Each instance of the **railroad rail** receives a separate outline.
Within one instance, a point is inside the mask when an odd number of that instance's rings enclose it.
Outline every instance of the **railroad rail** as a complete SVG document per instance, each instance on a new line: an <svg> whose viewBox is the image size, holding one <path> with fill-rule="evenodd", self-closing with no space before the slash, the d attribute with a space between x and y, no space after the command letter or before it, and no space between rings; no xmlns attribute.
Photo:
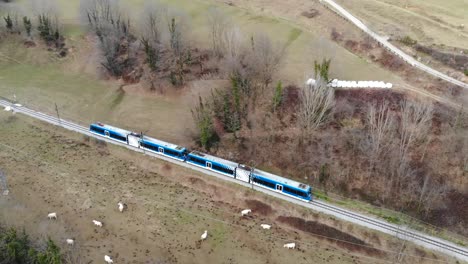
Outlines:
<svg viewBox="0 0 468 264"><path fill-rule="evenodd" d="M468 249L454 243L413 230L407 227L388 223L382 220L348 210L317 200L307 202L289 197L262 187L253 185L210 171L194 166L184 162L146 151L142 149L109 139L90 132L88 128L66 120L33 110L24 106L0 99L0 106L6 107L10 107L12 111L23 114L66 129L117 145L154 157L212 176L247 187L304 207L330 215L342 220L356 224L407 240L429 249L439 251L463 261L468 261Z"/></svg>

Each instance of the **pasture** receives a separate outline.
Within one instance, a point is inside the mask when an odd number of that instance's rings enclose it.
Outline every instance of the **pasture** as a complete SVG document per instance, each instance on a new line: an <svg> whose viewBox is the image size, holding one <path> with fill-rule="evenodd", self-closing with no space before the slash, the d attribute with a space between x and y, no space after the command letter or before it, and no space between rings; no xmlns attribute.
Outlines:
<svg viewBox="0 0 468 264"><path fill-rule="evenodd" d="M184 144L190 144L193 127L190 110L196 102L198 96L208 94L212 88L222 88L225 82L217 80L194 81L181 90L174 90L163 95L149 92L138 85L124 87L125 94L119 88L123 83L113 80L103 80L97 69L100 65L99 56L96 45L92 39L85 35L85 30L79 23L79 2L58 0L56 8L64 22L70 54L65 58L60 59L54 54L44 50L42 46L27 48L21 44L21 38L6 39L0 45L0 96L11 98L15 95L19 101L49 113L55 113L55 102L62 116L83 124L99 120L126 128L149 133L166 140ZM169 6L179 9L190 15L191 23L191 38L199 47L209 47L206 11L211 5L216 5L228 14L247 36L260 31L268 33L274 40L288 44L286 57L277 78L286 83L300 84L311 76L314 60L325 58L332 58L331 74L332 78L381 80L397 83L402 81L399 77L353 54L329 39L330 31L322 26L328 21L319 17L316 25L312 18L305 27L269 13L258 14L244 8L211 1L178 1L168 1ZM145 1L139 0L122 3L132 18L137 17ZM19 1L27 6L27 1Z"/></svg>
<svg viewBox="0 0 468 264"><path fill-rule="evenodd" d="M397 37L403 37L407 35L425 44L442 44L447 46L468 49L468 29L467 2L463 0L440 1L436 0L429 0L425 1L417 0L338 0L336 1L366 23L371 28L383 35L387 35Z"/></svg>
<svg viewBox="0 0 468 264"><path fill-rule="evenodd" d="M9 113L0 112L0 164L8 179L10 195L0 197L0 210L0 222L8 226L24 227L28 233L37 238L50 236L66 250L65 238L75 237L76 244L72 251L86 263L92 260L101 260L104 254L111 255L117 263L144 263L150 262L177 263L367 263L379 263L394 256L367 247L338 243L330 238L350 240L355 243L391 250L397 250L401 245L398 240L307 211L301 208L204 175L114 146L103 144L20 115L13 116ZM443 258L409 245L405 252L413 257L407 257L408 263L425 263L426 258ZM294 240L300 249L287 251L282 245ZM120 213L117 208L118 201L124 201L128 206L128 210ZM240 211L250 207L253 213L248 217L241 218ZM199 242L200 236L204 230L208 230L209 234L207 241ZM94 227L91 219L97 219L105 224L102 228ZM51 211L57 212L57 220L48 220L46 216ZM260 224L265 222L273 225L272 230L262 230Z"/></svg>

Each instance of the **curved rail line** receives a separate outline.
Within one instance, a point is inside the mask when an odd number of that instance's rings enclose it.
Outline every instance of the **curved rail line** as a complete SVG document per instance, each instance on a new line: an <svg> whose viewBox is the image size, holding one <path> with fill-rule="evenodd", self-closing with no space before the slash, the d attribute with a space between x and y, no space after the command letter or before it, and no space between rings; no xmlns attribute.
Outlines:
<svg viewBox="0 0 468 264"><path fill-rule="evenodd" d="M6 100L0 100L0 105L4 107L10 106L15 111L57 126L96 138L100 139L113 144L122 146L132 150L165 160L187 168L207 174L257 190L287 201L318 211L334 216L347 221L392 235L400 237L402 239L414 242L424 247L440 251L453 256L464 261L468 261L468 249L457 245L451 242L415 231L408 228L388 223L378 219L363 215L320 201L315 200L308 203L304 201L285 196L271 190L247 183L196 167L189 164L145 151L141 149L100 136L93 133L89 132L88 128L66 120L60 119L56 117L30 109L24 106L16 105Z"/></svg>

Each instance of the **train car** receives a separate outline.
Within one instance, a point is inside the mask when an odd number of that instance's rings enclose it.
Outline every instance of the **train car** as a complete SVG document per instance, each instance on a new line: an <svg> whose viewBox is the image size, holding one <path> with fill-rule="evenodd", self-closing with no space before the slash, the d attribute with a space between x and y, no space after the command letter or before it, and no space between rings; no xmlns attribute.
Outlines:
<svg viewBox="0 0 468 264"><path fill-rule="evenodd" d="M308 201L312 200L312 188L308 185L288 179L266 172L259 170L255 169L252 173L252 178L253 184L261 186L281 193L299 199Z"/></svg>
<svg viewBox="0 0 468 264"><path fill-rule="evenodd" d="M185 156L187 151L186 148L169 143L156 139L144 136L140 140L140 147L146 150L172 158L182 161L185 161Z"/></svg>
<svg viewBox="0 0 468 264"><path fill-rule="evenodd" d="M132 132L122 129L107 125L98 122L90 125L90 131L93 133L112 139L120 142L127 143L128 141L128 135L132 134Z"/></svg>
<svg viewBox="0 0 468 264"><path fill-rule="evenodd" d="M216 157L206 154L195 151L188 153L186 158L186 162L194 165L200 167L210 170L235 178L236 173L236 169L238 165L237 163Z"/></svg>

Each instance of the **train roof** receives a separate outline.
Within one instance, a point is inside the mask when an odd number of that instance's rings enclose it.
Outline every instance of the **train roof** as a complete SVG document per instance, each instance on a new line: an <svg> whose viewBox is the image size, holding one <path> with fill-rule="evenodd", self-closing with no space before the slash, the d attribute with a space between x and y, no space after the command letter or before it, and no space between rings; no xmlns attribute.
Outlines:
<svg viewBox="0 0 468 264"><path fill-rule="evenodd" d="M306 190L310 189L310 186L306 184L295 181L290 179L284 178L280 176L269 173L261 170L255 169L253 173L254 175L261 176L289 186L304 190Z"/></svg>
<svg viewBox="0 0 468 264"><path fill-rule="evenodd" d="M185 148L174 144L170 143L157 139L145 136L143 136L143 140L146 141L154 143L162 146L165 147L177 150L177 151L181 151L185 150Z"/></svg>
<svg viewBox="0 0 468 264"><path fill-rule="evenodd" d="M98 122L91 124L100 127L109 131L111 131L127 136L128 134L132 134L132 132L130 131L112 126Z"/></svg>
<svg viewBox="0 0 468 264"><path fill-rule="evenodd" d="M207 154L196 151L192 151L190 154L200 157L204 159L213 161L226 165L234 167L238 167L238 163L220 158Z"/></svg>

